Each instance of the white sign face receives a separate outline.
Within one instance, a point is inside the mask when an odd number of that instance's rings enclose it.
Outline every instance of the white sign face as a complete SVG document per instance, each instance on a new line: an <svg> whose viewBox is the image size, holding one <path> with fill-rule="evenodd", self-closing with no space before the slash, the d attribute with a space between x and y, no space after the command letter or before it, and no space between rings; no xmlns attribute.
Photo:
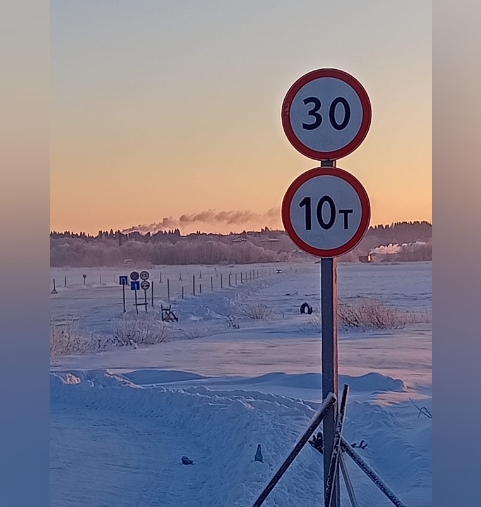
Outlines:
<svg viewBox="0 0 481 507"><path fill-rule="evenodd" d="M307 74L296 81L285 97L282 109L282 119L284 130L289 140L298 151L307 156L318 160L335 159L343 157L355 150L364 139L370 126L371 110L369 99L362 85L350 75L335 69L321 69Z"/></svg>
<svg viewBox="0 0 481 507"><path fill-rule="evenodd" d="M150 287L150 282L149 282L145 280L143 280L140 285L140 287L144 290L148 290Z"/></svg>
<svg viewBox="0 0 481 507"><path fill-rule="evenodd" d="M339 79L331 78L319 78L308 83L302 87L295 97L291 106L290 119L293 130L301 142L313 150L323 152L337 151L349 144L355 137L359 131L362 121L362 107L360 99L352 87Z"/></svg>
<svg viewBox="0 0 481 507"><path fill-rule="evenodd" d="M345 171L338 169L317 168L308 171L295 180L286 193L282 207L282 216L285 228L293 241L303 250L320 257L334 257L347 252L356 246L362 238L368 227L370 216L370 207L367 194L357 179Z"/></svg>
<svg viewBox="0 0 481 507"><path fill-rule="evenodd" d="M143 280L148 280L149 278L149 273L146 271L141 271L140 274L140 279Z"/></svg>

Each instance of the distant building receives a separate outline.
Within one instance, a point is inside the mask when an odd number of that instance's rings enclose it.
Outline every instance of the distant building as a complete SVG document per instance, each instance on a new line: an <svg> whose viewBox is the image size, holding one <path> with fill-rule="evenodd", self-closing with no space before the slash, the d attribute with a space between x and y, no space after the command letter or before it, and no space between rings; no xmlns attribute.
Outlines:
<svg viewBox="0 0 481 507"><path fill-rule="evenodd" d="M369 253L369 255L363 256L359 256L359 261L365 263L371 263L372 261L372 257Z"/></svg>

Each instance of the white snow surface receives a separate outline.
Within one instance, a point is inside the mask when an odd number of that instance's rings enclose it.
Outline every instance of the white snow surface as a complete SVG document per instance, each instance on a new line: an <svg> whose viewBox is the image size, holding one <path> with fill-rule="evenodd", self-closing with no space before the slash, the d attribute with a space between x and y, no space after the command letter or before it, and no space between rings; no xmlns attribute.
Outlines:
<svg viewBox="0 0 481 507"><path fill-rule="evenodd" d="M153 315L166 300L163 291L168 276L174 291L184 283L185 299L171 297L179 322L172 325L172 340L155 346L118 349L103 353L56 357L51 366L51 507L187 506L250 507L306 427L322 401L320 362L321 342L317 328L308 322L313 317L299 314L299 305L306 301L319 308L319 264L274 265L283 272L240 284L240 271L270 269L274 266L164 266L149 270L155 283ZM351 386L343 436L352 445L364 440L368 447L356 450L408 507L431 507L432 420L421 414L414 404L432 410L431 324L418 324L391 331L341 331L339 335L339 383ZM113 280L113 275L127 274L134 269L54 269L51 278L56 278L58 294L51 296L51 315L58 320L76 318L82 330L109 333L112 319L122 317L121 289ZM431 310L431 263L375 265L339 264L339 297L351 301L359 297L375 297L404 310ZM263 505L273 507L311 505L322 503L322 456L307 444ZM360 507L393 505L346 455L346 461ZM239 319L240 329L226 328L226 315L233 315L240 302L263 303L273 311L268 320ZM201 271L205 286L201 295L187 295L188 282ZM223 273L224 289L217 285L210 292L210 275L215 281ZM83 285L82 273L92 280L102 277L103 284ZM238 286L228 287L228 274L238 273ZM198 339L181 339L184 330L196 331ZM258 443L262 449L263 463L253 461ZM342 485L341 506L351 505ZM191 459L194 465L182 465L182 455ZM129 314L134 314L129 294ZM65 276L72 281L62 288Z"/></svg>

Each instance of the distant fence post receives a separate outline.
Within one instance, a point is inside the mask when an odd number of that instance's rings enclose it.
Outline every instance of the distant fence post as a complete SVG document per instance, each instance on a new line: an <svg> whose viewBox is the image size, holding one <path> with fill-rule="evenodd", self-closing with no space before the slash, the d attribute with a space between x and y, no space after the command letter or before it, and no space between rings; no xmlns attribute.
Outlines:
<svg viewBox="0 0 481 507"><path fill-rule="evenodd" d="M67 278L65 275L64 283L64 287L67 287Z"/></svg>
<svg viewBox="0 0 481 507"><path fill-rule="evenodd" d="M211 275L211 291L215 290L214 289L213 284L213 278Z"/></svg>
<svg viewBox="0 0 481 507"><path fill-rule="evenodd" d="M167 297L169 303L170 301L170 281L171 280L167 279Z"/></svg>
<svg viewBox="0 0 481 507"><path fill-rule="evenodd" d="M184 286L182 286L181 289L181 296L183 300L184 298Z"/></svg>
<svg viewBox="0 0 481 507"><path fill-rule="evenodd" d="M159 275L159 283L162 283L162 274L160 270Z"/></svg>
<svg viewBox="0 0 481 507"><path fill-rule="evenodd" d="M223 287L223 276L221 272L220 277L220 286L222 290Z"/></svg>
<svg viewBox="0 0 481 507"><path fill-rule="evenodd" d="M193 275L193 280L192 291L194 297L195 295L195 275Z"/></svg>
<svg viewBox="0 0 481 507"><path fill-rule="evenodd" d="M199 294L203 293L202 292L202 286L203 285L199 284Z"/></svg>
<svg viewBox="0 0 481 507"><path fill-rule="evenodd" d="M231 273L229 273L229 286L231 286Z"/></svg>

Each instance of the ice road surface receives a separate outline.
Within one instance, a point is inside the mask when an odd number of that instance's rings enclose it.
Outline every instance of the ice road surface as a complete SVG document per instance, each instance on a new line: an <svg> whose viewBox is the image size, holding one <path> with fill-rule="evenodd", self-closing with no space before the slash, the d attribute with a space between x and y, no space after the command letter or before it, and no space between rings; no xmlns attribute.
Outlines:
<svg viewBox="0 0 481 507"><path fill-rule="evenodd" d="M182 506L249 507L305 429L321 401L320 342L318 330L308 322L308 315L299 315L299 305L306 301L315 306L319 298L319 264L282 265L282 272L234 286L204 290L201 295L171 298L180 320L175 326L203 330L199 339L177 339L148 348L128 348L96 354L56 358L51 367L51 507ZM359 332L341 331L339 344L340 384L347 383L351 389L344 434L350 444L368 443L359 453L408 507L432 507L431 482L431 458L432 420L421 414L412 402L431 411L431 324L416 324L399 330ZM359 296L376 297L401 309L422 310L431 309L431 263L416 263L397 265L339 264L339 296L349 301ZM58 319L75 316L83 329L108 332L110 320L121 316L121 289L113 281L114 269L94 270L51 270L58 283L66 276L73 280L51 297L52 316ZM322 500L322 456L307 444L266 502L265 506L315 505ZM346 460L360 507L392 505L347 456ZM237 301L260 301L273 310L268 321L239 320L240 329L226 329L225 317ZM179 287L179 266L149 270L156 285L155 306L166 300L160 289L159 273L176 281L171 288ZM222 271L224 284L229 273L248 271L262 266L235 267L202 267L202 278L207 285ZM199 275L199 266L182 267L182 279ZM103 279L101 283L83 286L82 273ZM258 443L262 445L263 463L253 461ZM350 502L342 485L341 505L347 507ZM182 465L181 456L191 458L193 465Z"/></svg>

